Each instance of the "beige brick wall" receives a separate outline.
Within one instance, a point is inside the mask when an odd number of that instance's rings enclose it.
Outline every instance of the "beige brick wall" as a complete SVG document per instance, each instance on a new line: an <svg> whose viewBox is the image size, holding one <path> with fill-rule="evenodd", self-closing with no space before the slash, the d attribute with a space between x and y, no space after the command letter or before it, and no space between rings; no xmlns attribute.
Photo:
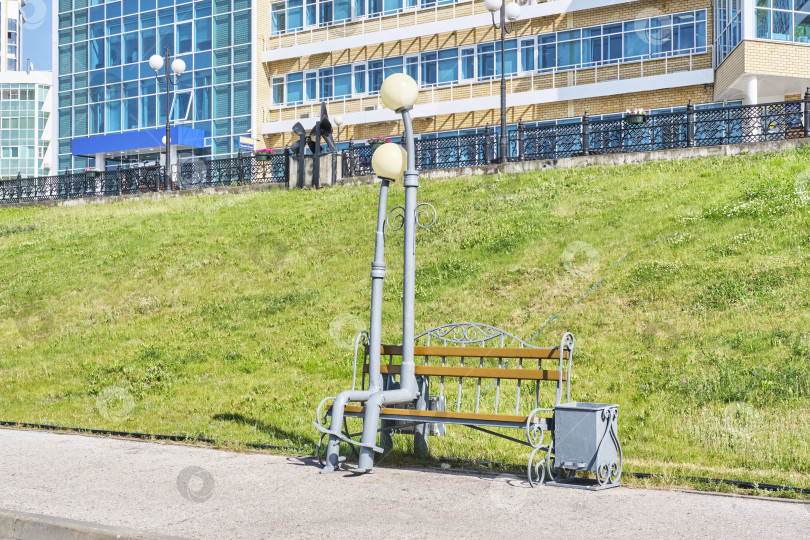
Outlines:
<svg viewBox="0 0 810 540"><path fill-rule="evenodd" d="M603 114L621 112L631 107L654 108L673 106L684 106L690 99L695 103L710 102L713 98L712 85L698 85L688 87L633 93L581 100L563 101L519 107L511 107L507 109L507 122L514 123L521 119L526 122L563 118L571 116L581 116L586 111L590 114ZM487 124L493 125L500 122L500 114L498 109L492 109L458 114L441 115L431 118L422 118L414 120L414 131L420 133L481 127ZM353 139L358 141L377 136L399 136L403 129L401 121L373 124L344 126L341 130L341 140ZM268 135L263 139L268 147L277 147L288 146L293 140L292 133Z"/></svg>
<svg viewBox="0 0 810 540"><path fill-rule="evenodd" d="M406 54L476 44L497 39L499 34L490 26L430 35L404 40L400 40L354 48L337 50L332 52L270 62L269 74L275 75L359 61L365 61ZM551 17L542 17L517 22L513 36L535 35L549 32L632 19L695 9L707 9L708 42L712 43L711 20L711 0L681 0L666 2L648 0L637 2L573 13L573 26L568 25L567 14Z"/></svg>
<svg viewBox="0 0 810 540"><path fill-rule="evenodd" d="M808 69L810 62L810 46L806 45L780 42L752 41L747 40L740 43L716 70L715 77L715 95L721 95L743 75L775 76L810 79Z"/></svg>

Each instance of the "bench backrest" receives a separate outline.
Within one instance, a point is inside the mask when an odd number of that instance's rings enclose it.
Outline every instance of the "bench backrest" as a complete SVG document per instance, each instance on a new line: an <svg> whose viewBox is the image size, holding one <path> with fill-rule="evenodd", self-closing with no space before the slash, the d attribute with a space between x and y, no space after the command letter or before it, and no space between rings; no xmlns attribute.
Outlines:
<svg viewBox="0 0 810 540"><path fill-rule="evenodd" d="M531 345L504 331L487 325L472 323L457 323L431 329L416 337L414 350L416 375L434 377L439 385L439 396L446 397L448 410L481 412L485 410L498 414L526 414L541 406L549 407L561 403L563 383L566 385L566 401L570 400L570 372L575 341L569 332L564 335L560 346L543 348ZM400 373L402 345L383 345L381 370L387 386ZM368 346L366 345L362 384L365 389L368 366ZM556 387L541 385L542 381L556 382Z"/></svg>

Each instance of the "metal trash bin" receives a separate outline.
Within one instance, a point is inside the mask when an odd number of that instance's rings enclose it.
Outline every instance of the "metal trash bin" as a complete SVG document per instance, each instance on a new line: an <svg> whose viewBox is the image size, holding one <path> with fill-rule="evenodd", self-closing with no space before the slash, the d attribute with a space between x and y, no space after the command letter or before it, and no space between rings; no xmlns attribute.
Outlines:
<svg viewBox="0 0 810 540"><path fill-rule="evenodd" d="M617 432L618 405L596 403L572 402L554 407L553 457L553 464L549 461L549 471L552 481L546 484L551 485L589 489L604 489L618 486L622 468L622 453ZM596 483L585 478L574 478L576 471L587 471L594 472L596 476Z"/></svg>

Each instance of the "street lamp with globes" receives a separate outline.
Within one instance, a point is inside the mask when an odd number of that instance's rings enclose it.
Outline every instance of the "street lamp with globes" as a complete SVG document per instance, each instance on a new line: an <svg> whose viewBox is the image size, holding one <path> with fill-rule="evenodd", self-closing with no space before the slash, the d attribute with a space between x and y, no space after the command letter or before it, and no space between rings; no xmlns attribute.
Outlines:
<svg viewBox="0 0 810 540"><path fill-rule="evenodd" d="M339 144L340 146L340 129L344 122L344 118L340 115L338 115L333 118L334 122L337 127L337 137L338 149L340 152Z"/></svg>
<svg viewBox="0 0 810 540"><path fill-rule="evenodd" d="M500 29L501 63L501 81L500 88L501 98L500 109L501 117L500 140L500 162L505 163L508 159L508 147L506 127L506 94L505 71L505 34L513 32L514 21L518 19L522 10L519 5L513 2L505 5L503 0L484 0L485 7L490 11L492 18L492 24L496 31ZM500 12L500 23L495 23L495 12ZM506 23L509 23L509 30L506 29Z"/></svg>
<svg viewBox="0 0 810 540"><path fill-rule="evenodd" d="M166 47L163 58L157 54L150 57L149 64L155 72L157 81L159 85L162 83L159 71L165 67L166 99L167 112L166 125L166 134L164 139L166 155L164 174L164 184L166 190L171 190L170 172L171 162L170 158L171 136L170 130L171 128L171 88L178 85L180 76L186 71L186 63L182 59L176 58L170 65L170 58L169 49ZM171 71L176 75L173 78Z"/></svg>

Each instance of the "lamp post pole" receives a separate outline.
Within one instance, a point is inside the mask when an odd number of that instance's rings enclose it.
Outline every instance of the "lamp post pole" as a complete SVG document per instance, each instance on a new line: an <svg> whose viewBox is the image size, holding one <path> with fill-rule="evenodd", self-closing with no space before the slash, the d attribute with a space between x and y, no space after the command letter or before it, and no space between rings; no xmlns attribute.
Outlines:
<svg viewBox="0 0 810 540"><path fill-rule="evenodd" d="M493 26L496 31L500 30L500 62L501 68L500 79L500 136L499 140L500 151L499 162L504 163L508 161L508 144L506 120L506 94L505 71L505 37L507 33L512 33L514 29L513 24L520 14L520 6L514 3L506 4L501 0L485 0L485 6L491 13ZM495 12L498 11L500 18L499 23L495 23ZM508 30L506 27L507 21L510 25Z"/></svg>
<svg viewBox="0 0 810 540"><path fill-rule="evenodd" d="M171 88L178 86L180 77L185 70L186 66L184 61L179 58L170 63L170 55L169 50L167 47L164 52L164 56L154 55L149 60L150 65L155 71L156 79L159 86L162 82L158 71L165 67L165 72L164 77L166 85L166 111L167 115L166 122L165 149L164 186L166 190L172 190L172 184L170 178L171 159L170 155L171 147ZM171 76L174 71L175 77Z"/></svg>

